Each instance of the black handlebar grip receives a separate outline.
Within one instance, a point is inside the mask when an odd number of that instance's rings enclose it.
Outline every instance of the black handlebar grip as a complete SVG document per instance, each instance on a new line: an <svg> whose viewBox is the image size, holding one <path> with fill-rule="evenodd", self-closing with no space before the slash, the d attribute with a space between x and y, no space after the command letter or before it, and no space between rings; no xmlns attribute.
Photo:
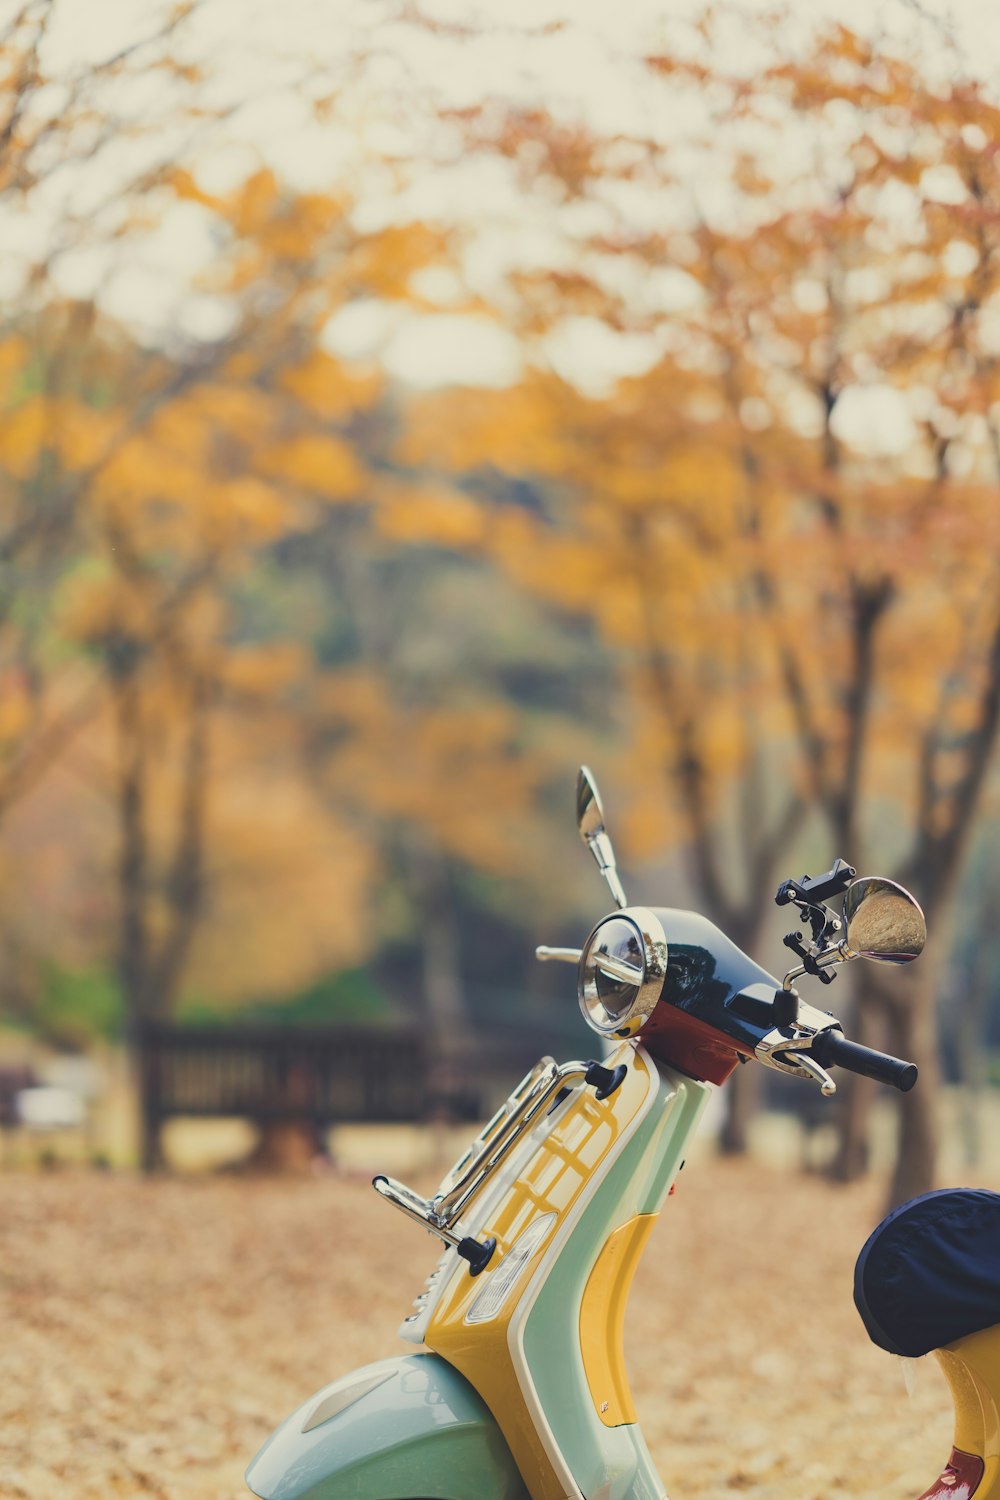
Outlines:
<svg viewBox="0 0 1000 1500"><path fill-rule="evenodd" d="M838 1029L832 1028L817 1034L809 1053L821 1066L838 1066L870 1078L904 1092L909 1091L917 1081L918 1073L917 1065L848 1040Z"/></svg>

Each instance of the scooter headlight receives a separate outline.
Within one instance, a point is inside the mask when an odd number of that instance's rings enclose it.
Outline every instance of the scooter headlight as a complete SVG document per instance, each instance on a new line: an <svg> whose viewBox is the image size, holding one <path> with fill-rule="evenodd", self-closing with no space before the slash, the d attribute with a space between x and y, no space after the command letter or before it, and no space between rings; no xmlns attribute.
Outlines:
<svg viewBox="0 0 1000 1500"><path fill-rule="evenodd" d="M602 1034L625 1037L635 1034L653 1012L660 998L667 969L667 940L661 924L651 911L645 908L631 907L603 919L594 929L583 948L578 969L578 993L584 1018L593 1029Z"/></svg>

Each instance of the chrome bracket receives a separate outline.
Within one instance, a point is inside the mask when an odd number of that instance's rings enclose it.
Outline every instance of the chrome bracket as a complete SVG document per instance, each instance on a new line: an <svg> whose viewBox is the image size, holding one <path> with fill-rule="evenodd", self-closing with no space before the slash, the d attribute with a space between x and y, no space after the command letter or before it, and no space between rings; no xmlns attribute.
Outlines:
<svg viewBox="0 0 1000 1500"><path fill-rule="evenodd" d="M422 1223L469 1263L470 1275L477 1276L488 1264L496 1248L496 1238L491 1236L482 1242L470 1236L461 1237L454 1233L442 1223L436 1222L427 1213L427 1202L402 1184L381 1174L373 1179L372 1185L380 1195L418 1223Z"/></svg>
<svg viewBox="0 0 1000 1500"><path fill-rule="evenodd" d="M625 1069L616 1069L614 1075L592 1062L572 1061L558 1066L550 1056L538 1062L447 1175L434 1198L425 1199L406 1186L382 1174L372 1180L379 1195L468 1258L460 1246L470 1244L455 1233L453 1226L517 1143L541 1119L555 1098L564 1090L588 1081L594 1084L600 1098L606 1097L619 1086Z"/></svg>
<svg viewBox="0 0 1000 1500"><path fill-rule="evenodd" d="M787 990L793 988L795 980L805 975L824 971L832 966L846 962L856 956L849 948L844 938L812 955L810 965L802 964L791 969L784 976L782 987ZM838 929L841 925L839 920L835 919L832 925Z"/></svg>

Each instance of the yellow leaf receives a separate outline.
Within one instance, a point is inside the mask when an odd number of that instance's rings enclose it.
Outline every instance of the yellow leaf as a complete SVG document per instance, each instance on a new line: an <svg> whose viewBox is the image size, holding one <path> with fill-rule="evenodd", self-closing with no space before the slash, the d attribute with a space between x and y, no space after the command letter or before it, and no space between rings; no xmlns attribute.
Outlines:
<svg viewBox="0 0 1000 1500"><path fill-rule="evenodd" d="M345 442L328 435L304 435L269 447L260 455L259 465L262 471L274 478L287 481L302 489L331 501L342 501L357 498L364 485L365 475L352 450Z"/></svg>
<svg viewBox="0 0 1000 1500"><path fill-rule="evenodd" d="M29 355L27 341L18 335L10 335L0 343L0 403L6 400L12 387L26 365Z"/></svg>
<svg viewBox="0 0 1000 1500"><path fill-rule="evenodd" d="M454 548L474 547L485 540L488 527L488 510L459 491L428 484L416 484L409 486L395 484L382 493L375 515L377 525L384 535L401 542L419 541Z"/></svg>
<svg viewBox="0 0 1000 1500"><path fill-rule="evenodd" d="M280 384L314 415L325 420L336 420L355 412L369 408L377 398L382 386L381 378L373 372L360 374L347 370L339 361L319 350L312 350L302 363L280 375Z"/></svg>
<svg viewBox="0 0 1000 1500"><path fill-rule="evenodd" d="M245 646L231 652L225 660L223 671L227 685L239 695L248 698L268 699L300 680L304 676L308 661L306 650L299 642L286 642L265 646L253 647Z"/></svg>
<svg viewBox="0 0 1000 1500"><path fill-rule="evenodd" d="M42 448L54 438L49 402L43 397L36 396L23 401L12 411L0 415L0 466L16 479L25 480L35 472Z"/></svg>
<svg viewBox="0 0 1000 1500"><path fill-rule="evenodd" d="M53 419L58 450L63 463L69 470L85 470L98 463L109 450L110 446L124 419L122 414L112 411L97 410L68 396L53 403Z"/></svg>
<svg viewBox="0 0 1000 1500"><path fill-rule="evenodd" d="M237 232L242 235L250 236L260 233L273 213L279 200L279 190L275 175L268 169L261 169L243 182L229 201L228 210Z"/></svg>

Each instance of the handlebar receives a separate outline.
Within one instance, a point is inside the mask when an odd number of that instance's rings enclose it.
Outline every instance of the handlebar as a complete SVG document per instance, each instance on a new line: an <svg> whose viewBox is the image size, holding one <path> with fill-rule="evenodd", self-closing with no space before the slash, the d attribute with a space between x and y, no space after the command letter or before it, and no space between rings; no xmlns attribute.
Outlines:
<svg viewBox="0 0 1000 1500"><path fill-rule="evenodd" d="M822 1066L838 1066L896 1088L903 1093L909 1091L917 1081L918 1073L917 1065L848 1040L836 1027L821 1031L814 1039L809 1054Z"/></svg>

